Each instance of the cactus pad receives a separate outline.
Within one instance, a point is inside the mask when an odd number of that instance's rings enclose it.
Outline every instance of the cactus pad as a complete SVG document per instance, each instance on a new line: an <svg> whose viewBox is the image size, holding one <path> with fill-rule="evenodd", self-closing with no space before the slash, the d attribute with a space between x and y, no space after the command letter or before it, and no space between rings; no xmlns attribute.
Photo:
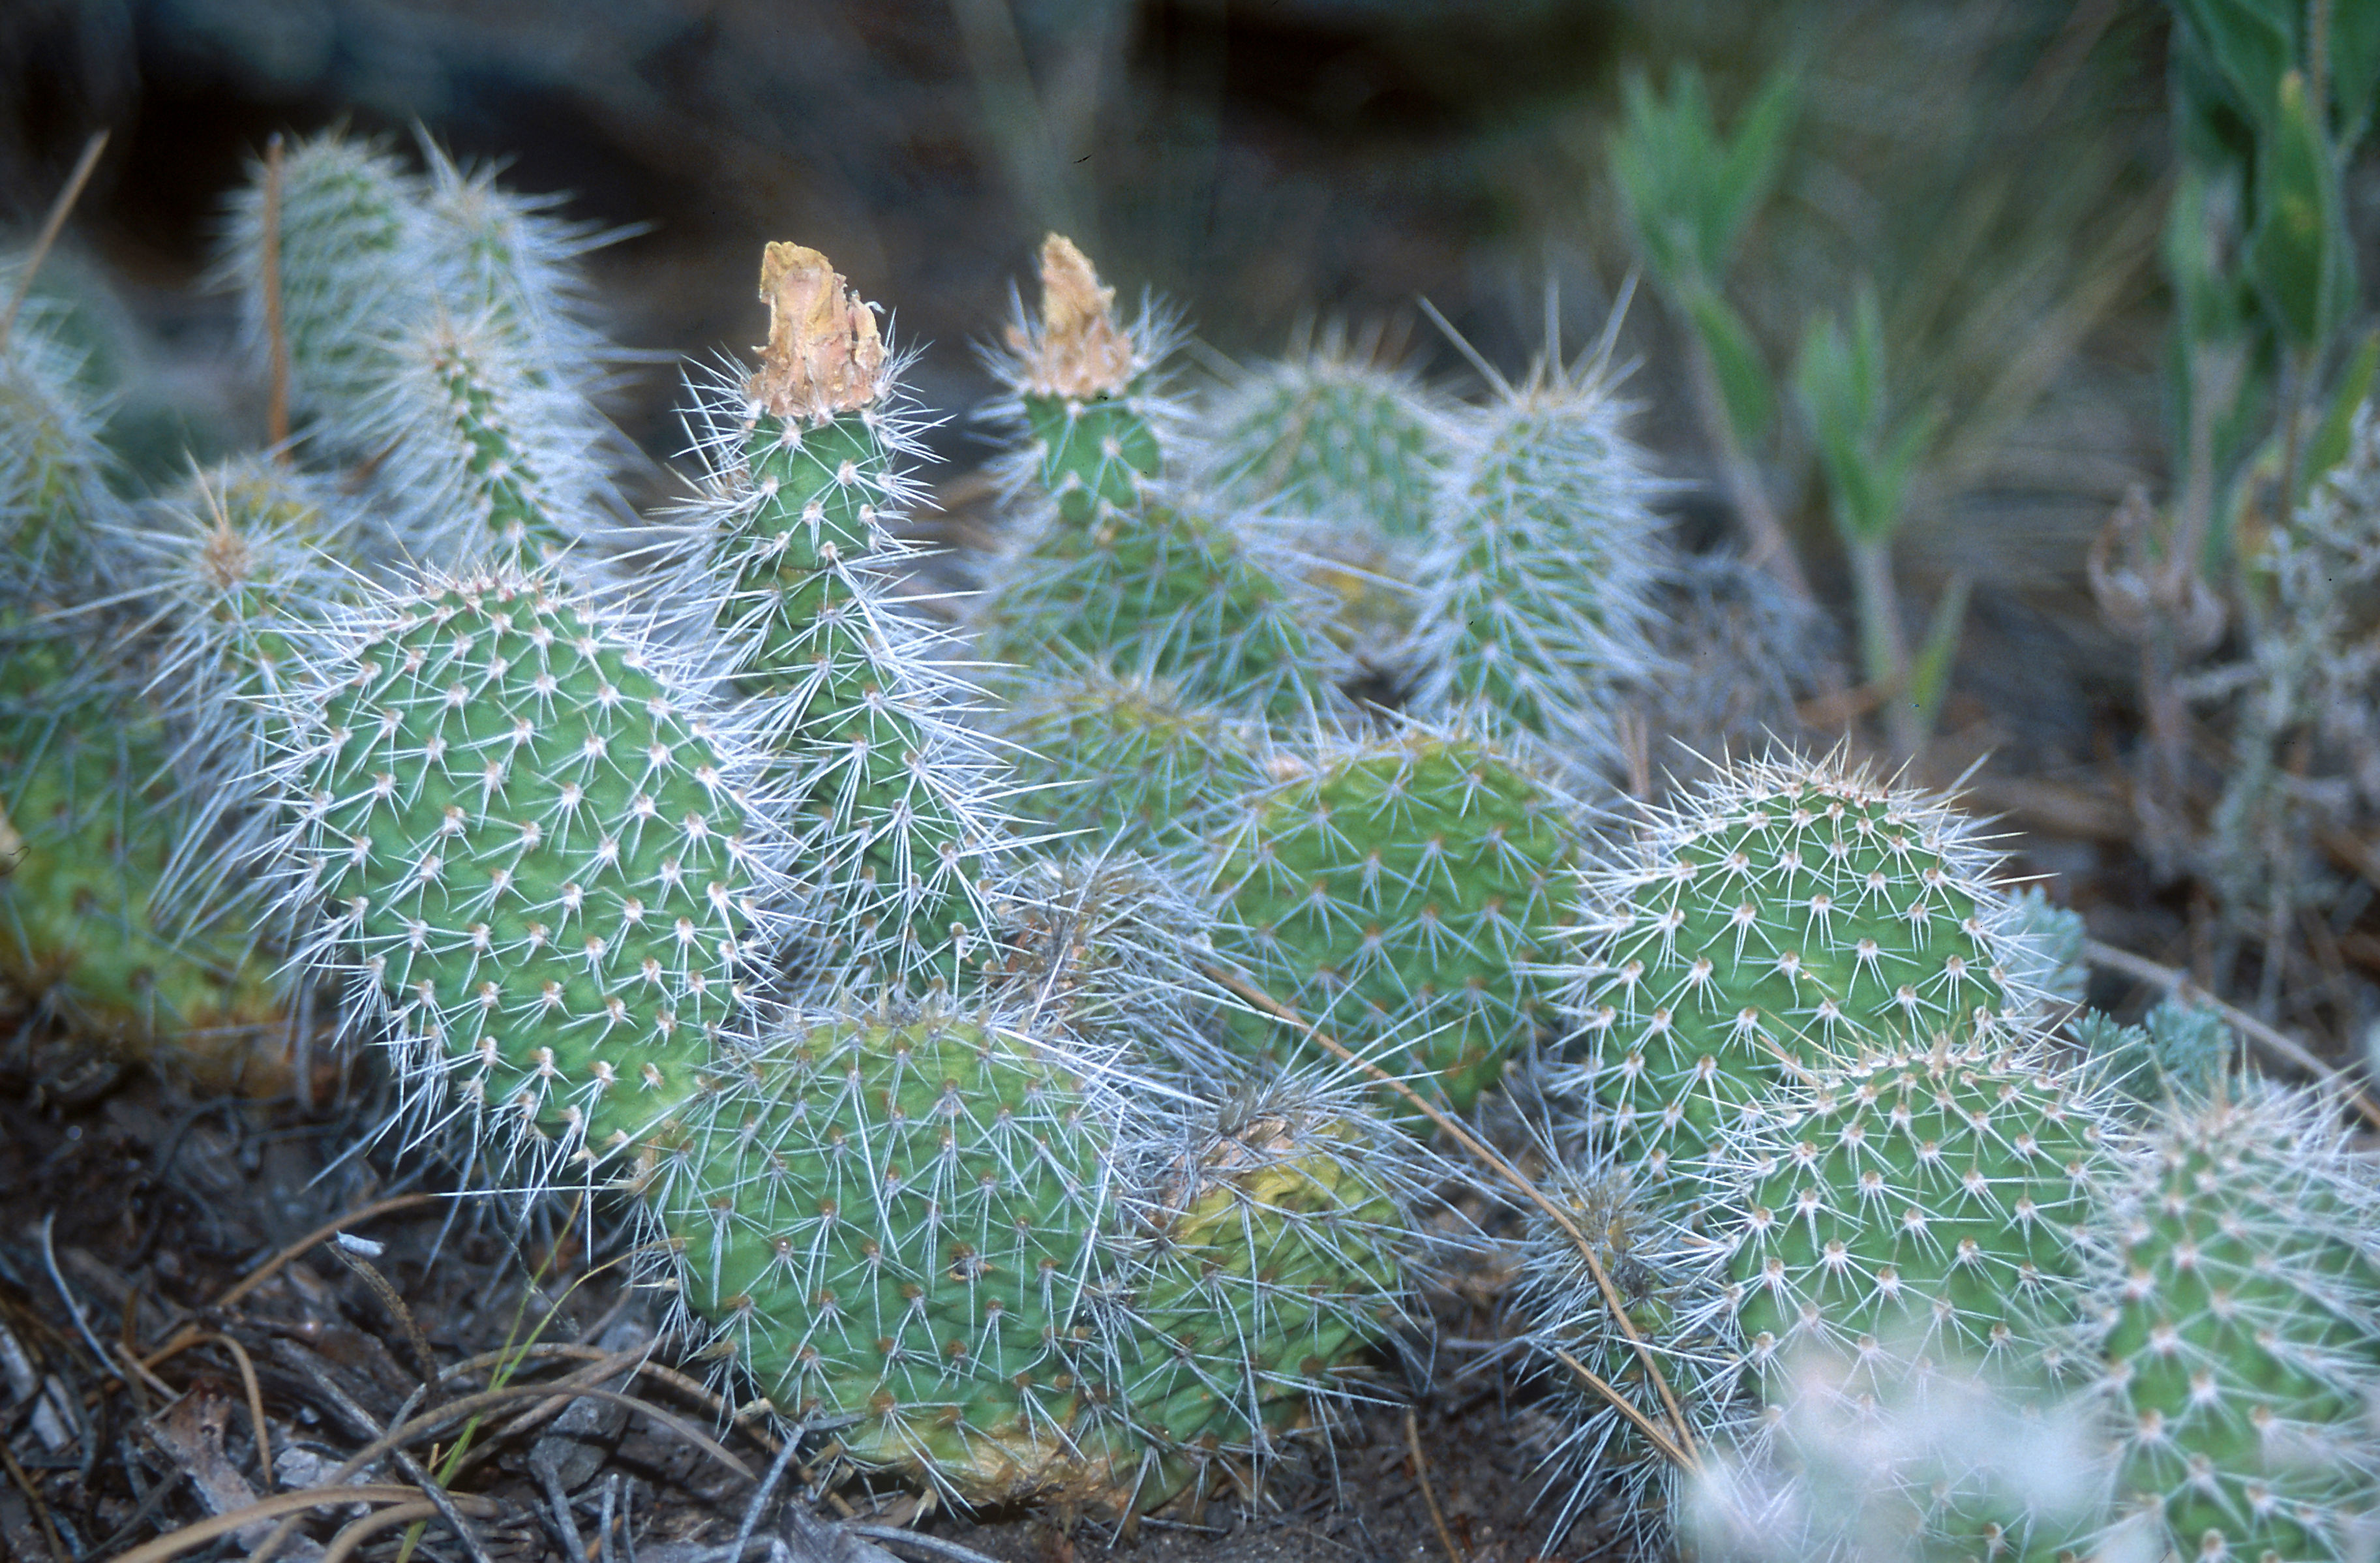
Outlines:
<svg viewBox="0 0 2380 1563"><path fill-rule="evenodd" d="M1326 749L1253 800L1221 856L1214 884L1227 909L1217 946L1273 996L1444 1104L1465 1109L1550 1010L1550 992L1535 969L1564 914L1564 892L1578 858L1573 831L1553 793L1535 775L1487 742L1414 727L1393 736ZM1247 1050L1292 1054L1307 1045L1281 1021L1250 1014L1235 1020L1235 1032Z"/></svg>

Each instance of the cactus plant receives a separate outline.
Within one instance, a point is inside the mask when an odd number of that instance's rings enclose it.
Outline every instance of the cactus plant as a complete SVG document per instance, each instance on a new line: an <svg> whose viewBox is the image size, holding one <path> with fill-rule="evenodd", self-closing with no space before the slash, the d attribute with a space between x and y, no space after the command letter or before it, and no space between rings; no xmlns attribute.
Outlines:
<svg viewBox="0 0 2380 1563"><path fill-rule="evenodd" d="M57 635L18 624L0 632L0 811L14 836L0 865L0 979L77 1031L210 1090L237 1089L270 1097L287 1087L290 1022L270 956L258 948L258 907L220 886L198 904L167 905L159 889L186 834L188 803L170 768L171 737L163 721L118 669L81 667Z"/></svg>
<svg viewBox="0 0 2380 1563"><path fill-rule="evenodd" d="M764 965L783 930L782 848L756 784L748 734L630 619L605 614L535 575L431 579L325 630L305 680L269 704L281 731L279 857L289 903L313 924L309 951L317 961L356 973L358 1000L398 1036L419 1113L481 1118L542 1177L567 1157L606 1151L686 1094L696 1072L711 1068L738 1013L747 971Z"/></svg>
<svg viewBox="0 0 2380 1563"><path fill-rule="evenodd" d="M896 385L898 360L886 353L871 313L821 254L798 245L771 244L764 256L760 292L771 307L771 336L757 373L707 410L704 446L713 478L690 523L683 595L697 603L739 692L766 706L767 738L786 790L814 820L808 841L837 961L901 977L928 971L953 983L979 959L990 919L984 898L999 809L990 757L950 716L961 696L934 637L893 600L892 575L913 554L889 532L911 490L895 458L918 452Z"/></svg>
<svg viewBox="0 0 2380 1563"><path fill-rule="evenodd" d="M1425 586L1415 634L1415 661L1424 669L1413 705L1418 713L1443 720L1484 713L1514 732L1543 739L1564 763L1599 769L1618 758L1612 718L1621 690L1655 666L1646 630L1661 535L1646 503L1657 487L1621 425L1626 413L1603 366L1609 344L1565 367L1552 341L1535 373L1518 385L1499 381L1490 405L1463 411L1418 577Z"/></svg>
<svg viewBox="0 0 2380 1563"><path fill-rule="evenodd" d="M2380 1387L2380 1261L2374 1252L2374 1195L2370 1173L2346 1147L2326 1104L2259 1082L2236 1079L2171 1099L2154 1128L2154 1151L2094 1223L2091 1347L2102 1366L2099 1392L2111 1456L2109 1531L2084 1545L2122 1545L2129 1527L2151 1553L2203 1557L2334 1558L2362 1556L2380 1531L2380 1443L2369 1423Z"/></svg>
<svg viewBox="0 0 2380 1563"><path fill-rule="evenodd" d="M1576 867L1580 844L1557 794L1525 765L1477 737L1415 726L1378 738L1325 743L1312 758L1281 756L1283 777L1249 800L1221 849L1212 884L1225 910L1217 935L1219 951L1312 1021L1458 1111L1468 1107L1548 1015L1551 995L1537 958L1564 918L1563 883ZM1237 1017L1233 1034L1248 1052L1293 1056L1303 1045L1294 1031L1264 1015Z"/></svg>
<svg viewBox="0 0 2380 1563"><path fill-rule="evenodd" d="M1041 250L1043 304L1038 322L1020 322L991 365L1014 394L986 410L1016 438L1012 486L1045 493L1049 507L997 564L977 613L979 653L989 660L1028 667L1087 663L1173 680L1185 697L1286 719L1329 708L1341 659L1320 632L1329 606L1256 536L1213 507L1211 498L1170 479L1182 461L1164 453L1171 412L1156 383L1168 335L1147 318L1128 332L1117 318L1112 297L1072 242L1053 234Z"/></svg>
<svg viewBox="0 0 2380 1563"><path fill-rule="evenodd" d="M1932 797L1883 785L1837 754L1815 762L1782 753L1728 766L1682 800L1651 812L1627 861L1586 876L1590 940L1573 976L1572 1014L1585 1050L1565 1082L1605 1125L1614 1148L1658 1171L1708 1154L1742 1112L1788 1075L1893 1039L1957 1026L1980 1044L2004 1037L2009 1011L2025 1002L2008 973L2007 899L1988 880L1993 862L1964 819Z"/></svg>
<svg viewBox="0 0 2380 1563"><path fill-rule="evenodd" d="M1170 1497L1215 1452L1249 1447L1329 1385L1326 1367L1392 1322L1398 1280L1396 1187L1365 1166L1345 1120L1283 1109L1203 1127L1129 1101L1133 1082L1099 1059L1050 1049L1023 1024L924 1015L795 1019L645 1142L635 1183L673 1252L681 1301L713 1326L783 1413L833 1428L837 1448L858 1465L902 1471L971 1504L1036 1498L1096 1512L1132 1513Z"/></svg>
<svg viewBox="0 0 2380 1563"><path fill-rule="evenodd" d="M1000 720L1004 734L1017 745L1018 812L1055 833L1086 835L1094 844L1114 841L1134 851L1177 853L1202 843L1216 816L1258 788L1262 777L1261 735L1220 710L1182 702L1172 685L1158 679L1120 678L1096 669L1044 679L1019 689Z"/></svg>

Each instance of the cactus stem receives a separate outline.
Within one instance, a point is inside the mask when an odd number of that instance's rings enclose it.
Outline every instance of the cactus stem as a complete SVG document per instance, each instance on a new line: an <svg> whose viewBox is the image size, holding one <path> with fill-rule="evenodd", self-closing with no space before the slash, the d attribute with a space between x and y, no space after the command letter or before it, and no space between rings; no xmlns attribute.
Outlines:
<svg viewBox="0 0 2380 1563"><path fill-rule="evenodd" d="M1643 1428L1663 1454L1690 1473L1701 1471L1700 1459L1681 1406L1591 1242L1573 1219L1531 1178L1443 1110L1402 1081L1349 1050L1342 1044L1239 972L1210 964L1202 967L1207 975L1257 1007L1296 1028L1325 1051L1397 1093L1548 1216L1574 1243L1610 1313L1623 1332L1661 1398L1672 1430L1667 1434ZM1587 1382L1627 1417L1643 1427L1643 1413L1583 1366L1572 1362Z"/></svg>

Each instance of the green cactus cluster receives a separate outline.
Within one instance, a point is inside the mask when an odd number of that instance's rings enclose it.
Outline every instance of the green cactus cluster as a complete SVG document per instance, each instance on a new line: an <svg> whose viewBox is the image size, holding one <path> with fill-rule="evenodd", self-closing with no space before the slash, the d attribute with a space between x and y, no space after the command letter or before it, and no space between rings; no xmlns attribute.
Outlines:
<svg viewBox="0 0 2380 1563"><path fill-rule="evenodd" d="M1299 1057L1260 1073L1234 1056L1208 958L1218 910L1190 866L1262 776L1273 717L1335 701L1328 661L1291 634L1278 661L1300 696L1244 703L1216 725L1154 680L1201 659L1168 627L1077 659L1087 695L1037 707L1082 748L1062 782L1107 777L1088 812L1035 818L1038 788L960 666L970 650L905 605L917 422L870 310L815 250L771 245L760 275L771 327L758 367L698 384L698 496L618 558L593 546L625 514L589 394L609 359L567 263L590 237L435 153L419 176L386 150L328 136L278 154L237 206L224 273L247 296L261 372L286 376L298 438L127 500L113 488L102 416L40 311L27 314L5 365L25 396L5 419L7 622L0 654L6 978L63 1025L164 1051L229 1027L288 1037L314 986L343 983L346 1027L386 1045L407 1137L461 1139L516 1198L566 1185L605 1194L683 1310L680 1324L848 1467L894 1472L959 1500L1127 1515L1241 1476L1364 1387L1364 1353L1402 1324L1428 1158L1333 1069ZM1134 411L1100 404L1068 419L1103 431L1067 454L1064 514L1140 505L1156 448ZM1202 554L1126 559L1190 592L1305 601L1228 528L1187 527ZM1151 836L1149 855L1068 837L1103 812ZM108 648L105 676L64 682L79 638ZM1095 681L1145 653L1154 672L1122 696ZM1181 772L1143 782L1140 759L1169 745Z"/></svg>
<svg viewBox="0 0 2380 1563"><path fill-rule="evenodd" d="M2336 1103L2242 1078L2226 1063L2230 1033L2216 1013L2169 1004L2132 1029L2090 1011L2063 1037L2070 1004L2040 1002L2081 946L2079 921L1993 885L1989 861L1949 807L1821 761L1731 766L1645 824L1633 860L1588 876L1597 893L1569 999L1582 1056L1555 1081L1586 1139L1568 1203L1644 1341L1641 1353L1612 1315L1572 1234L1545 1221L1529 1231L1523 1306L1573 1420L1558 1450L1572 1473L1566 1516L1616 1489L1649 1535L1671 1521L1718 1550L1788 1546L1814 1556L1870 1545L1924 1557L2158 1556L2351 1557L2375 1520L2368 1384L2380 1307L2368 1222L2374 1180L2341 1146ZM1575 1376L1581 1363L1666 1430L1644 1353L1677 1398L1702 1478L1683 1483L1636 1425Z"/></svg>
<svg viewBox="0 0 2380 1563"><path fill-rule="evenodd" d="M409 1136L462 1141L515 1197L594 1193L676 1306L676 1326L844 1469L891 1473L959 1502L1127 1516L1228 1485L1371 1389L1371 1352L1417 1322L1405 1300L1462 1223L1426 1132L1542 1110L1548 1203L1517 1243L1525 1346L1554 1373L1565 1518L1620 1490L1649 1541L1681 1466L1783 1492L1815 1539L1845 1427L1879 1437L1860 1513L1926 1557L2090 1554L2148 1524L2173 1554L2350 1557L2373 1517L2371 1191L2316 1105L2237 1077L2220 1020L2175 1008L2127 1029L2079 1007L2080 919L1998 885L1993 856L1954 806L1832 756L1713 757L1621 844L1600 811L1664 677L1742 685L1697 658L1762 662L1764 711L1787 713L1819 676L1815 637L1738 564L1671 558L1604 341L1463 401L1327 342L1190 397L1172 385L1161 311L1127 327L1087 258L1055 235L1042 247L1039 306L995 353L1007 532L961 623L930 622L911 601L922 424L874 311L815 250L768 246L759 362L697 377L695 498L638 521L595 401L612 361L572 262L598 237L448 161L329 136L288 148L237 201L223 273L244 295L261 377L286 378L296 437L147 492L107 455L104 417L49 312L25 313L0 362L0 976L62 1025L161 1049L219 1031L279 1037L337 980L348 1030L384 1045ZM1975 1398L2082 1434L2090 1501L2063 1507L2010 1487L1987 1455L1890 1429ZM1732 739L1754 718L1679 689L1681 707ZM1656 622L1689 598L1724 635Z"/></svg>

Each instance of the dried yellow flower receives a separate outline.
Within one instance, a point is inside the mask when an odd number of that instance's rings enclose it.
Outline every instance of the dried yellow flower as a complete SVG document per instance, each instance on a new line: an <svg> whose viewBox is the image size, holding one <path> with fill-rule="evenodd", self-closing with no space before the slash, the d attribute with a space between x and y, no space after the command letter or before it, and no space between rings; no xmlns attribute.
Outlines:
<svg viewBox="0 0 2380 1563"><path fill-rule="evenodd" d="M779 240L765 247L759 296L770 305L771 325L759 369L747 383L747 390L767 413L820 423L878 400L886 389L885 355L872 312L819 250Z"/></svg>
<svg viewBox="0 0 2380 1563"><path fill-rule="evenodd" d="M1090 263L1069 238L1052 232L1041 248L1042 315L1038 332L1013 326L1007 336L1011 347L1024 360L1026 389L1034 394L1082 400L1123 393L1142 366L1131 340L1115 318L1113 288L1102 287Z"/></svg>

